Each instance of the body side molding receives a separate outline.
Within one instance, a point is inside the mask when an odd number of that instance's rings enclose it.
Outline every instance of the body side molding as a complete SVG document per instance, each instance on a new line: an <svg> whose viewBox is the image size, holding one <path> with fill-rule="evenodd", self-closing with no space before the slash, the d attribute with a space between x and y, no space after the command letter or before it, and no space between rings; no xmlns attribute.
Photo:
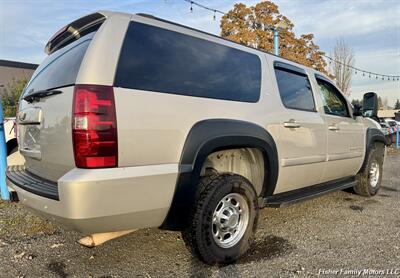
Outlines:
<svg viewBox="0 0 400 278"><path fill-rule="evenodd" d="M257 148L262 152L265 163L265 176L261 193L262 197L271 196L274 192L278 175L278 157L275 143L271 135L262 127L253 123L238 120L222 119L211 119L198 122L191 129L186 139L183 149L179 166L179 173L174 195L170 209L166 218L161 228L176 230L180 230L186 225L186 221L190 213L195 201L195 196L202 166L205 160L210 153L221 150L235 148Z"/></svg>

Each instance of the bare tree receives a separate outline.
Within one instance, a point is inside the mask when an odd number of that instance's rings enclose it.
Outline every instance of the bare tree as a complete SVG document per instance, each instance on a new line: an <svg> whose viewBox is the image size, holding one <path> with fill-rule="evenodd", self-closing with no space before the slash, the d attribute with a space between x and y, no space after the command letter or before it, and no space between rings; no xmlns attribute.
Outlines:
<svg viewBox="0 0 400 278"><path fill-rule="evenodd" d="M350 48L348 44L341 38L336 40L336 44L333 50L333 58L334 60L332 64L332 71L335 76L336 84L342 92L348 96L350 96L351 90L350 92L350 87L353 75L353 71L351 68L355 64L354 52L352 48Z"/></svg>
<svg viewBox="0 0 400 278"><path fill-rule="evenodd" d="M383 109L389 109L388 102L388 100L385 96L382 100L382 105Z"/></svg>

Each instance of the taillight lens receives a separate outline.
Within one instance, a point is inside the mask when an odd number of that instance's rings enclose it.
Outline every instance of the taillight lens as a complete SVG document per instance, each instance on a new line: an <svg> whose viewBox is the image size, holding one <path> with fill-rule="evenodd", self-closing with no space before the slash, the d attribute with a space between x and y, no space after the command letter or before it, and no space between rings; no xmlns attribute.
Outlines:
<svg viewBox="0 0 400 278"><path fill-rule="evenodd" d="M73 136L75 163L78 168L93 168L116 167L118 160L118 150L117 129L115 105L113 87L109 86L91 85L76 85L74 93L72 129Z"/></svg>

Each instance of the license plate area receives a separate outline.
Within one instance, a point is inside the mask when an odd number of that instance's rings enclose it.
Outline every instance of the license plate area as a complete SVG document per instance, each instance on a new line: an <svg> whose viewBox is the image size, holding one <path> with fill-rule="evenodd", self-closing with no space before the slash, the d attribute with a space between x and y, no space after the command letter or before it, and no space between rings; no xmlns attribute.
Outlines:
<svg viewBox="0 0 400 278"><path fill-rule="evenodd" d="M22 125L24 126L20 126L20 138L22 139L20 143L20 151L22 155L31 157L37 159L41 160L41 147L39 143L40 139L40 126L38 125Z"/></svg>
<svg viewBox="0 0 400 278"><path fill-rule="evenodd" d="M20 151L22 155L30 157L36 159L41 160L41 147L40 143L42 112L40 108L36 107L32 107L23 110L18 113L18 118L19 130L18 128L19 135L19 139Z"/></svg>

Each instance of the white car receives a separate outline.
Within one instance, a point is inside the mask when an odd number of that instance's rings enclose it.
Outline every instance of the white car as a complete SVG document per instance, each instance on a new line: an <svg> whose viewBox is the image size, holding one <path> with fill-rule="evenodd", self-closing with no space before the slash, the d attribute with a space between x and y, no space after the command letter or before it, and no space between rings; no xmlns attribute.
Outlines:
<svg viewBox="0 0 400 278"><path fill-rule="evenodd" d="M17 151L18 151L18 145L17 140L15 134L15 122L16 118L15 117L11 117L9 118L5 118L4 121L4 125L5 139L7 147L7 156Z"/></svg>

